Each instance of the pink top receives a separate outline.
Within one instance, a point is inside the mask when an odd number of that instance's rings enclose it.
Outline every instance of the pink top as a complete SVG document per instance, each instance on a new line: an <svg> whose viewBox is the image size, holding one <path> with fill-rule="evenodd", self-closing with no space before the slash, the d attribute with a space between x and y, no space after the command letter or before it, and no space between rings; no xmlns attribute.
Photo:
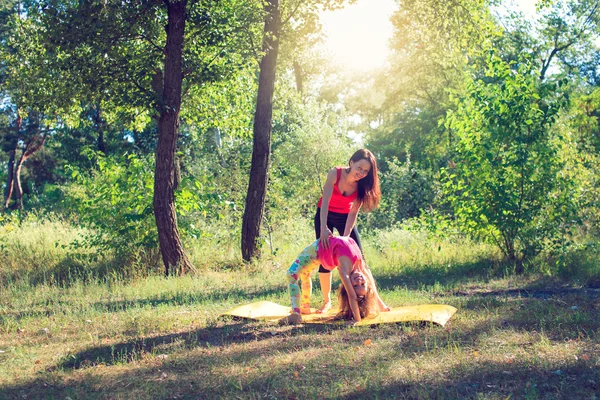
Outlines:
<svg viewBox="0 0 600 400"><path fill-rule="evenodd" d="M342 168L336 166L337 174L337 179L333 187L333 192L329 204L328 211L344 214L349 214L354 201L358 195L358 190L347 196L344 196L339 189L338 184L341 177ZM322 204L322 196L318 203L318 207L320 208Z"/></svg>
<svg viewBox="0 0 600 400"><path fill-rule="evenodd" d="M351 237L343 236L329 238L330 246L327 250L323 249L321 243L319 243L317 254L318 259L324 268L330 271L338 267L338 258L341 256L345 256L349 257L353 264L359 259L362 259L362 253L356 242Z"/></svg>

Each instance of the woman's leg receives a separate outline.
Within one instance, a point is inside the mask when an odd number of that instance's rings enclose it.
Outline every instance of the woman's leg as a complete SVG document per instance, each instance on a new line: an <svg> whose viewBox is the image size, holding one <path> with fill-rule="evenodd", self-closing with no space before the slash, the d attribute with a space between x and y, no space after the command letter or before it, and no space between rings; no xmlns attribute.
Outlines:
<svg viewBox="0 0 600 400"><path fill-rule="evenodd" d="M310 313L310 298L312 290L311 272L319 266L317 257L318 241L316 241L304 249L292 264L287 273L289 289L292 306L292 313L297 314L305 314ZM302 291L298 283L299 279L301 282Z"/></svg>
<svg viewBox="0 0 600 400"><path fill-rule="evenodd" d="M360 239L360 235L356 226L354 226L349 235L357 244L360 249L362 254L363 254L363 260L364 258L364 253Z"/></svg>

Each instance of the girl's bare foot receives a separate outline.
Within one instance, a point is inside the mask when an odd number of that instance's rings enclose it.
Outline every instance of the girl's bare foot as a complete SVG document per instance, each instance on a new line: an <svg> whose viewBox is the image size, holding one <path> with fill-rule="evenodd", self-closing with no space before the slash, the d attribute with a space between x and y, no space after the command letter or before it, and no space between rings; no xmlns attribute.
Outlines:
<svg viewBox="0 0 600 400"><path fill-rule="evenodd" d="M279 320L279 325L294 325L302 323L302 319L301 315L296 313L293 313Z"/></svg>
<svg viewBox="0 0 600 400"><path fill-rule="evenodd" d="M391 307L387 306L383 301L379 301L379 305L380 311L386 312L391 311Z"/></svg>
<svg viewBox="0 0 600 400"><path fill-rule="evenodd" d="M326 302L315 312L319 314L320 314L328 312L331 308L331 302L329 301L327 302Z"/></svg>

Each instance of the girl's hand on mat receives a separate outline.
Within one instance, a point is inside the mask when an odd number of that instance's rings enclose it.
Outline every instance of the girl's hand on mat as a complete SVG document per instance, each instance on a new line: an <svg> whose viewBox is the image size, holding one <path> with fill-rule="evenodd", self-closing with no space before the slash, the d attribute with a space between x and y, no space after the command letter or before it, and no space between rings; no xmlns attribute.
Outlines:
<svg viewBox="0 0 600 400"><path fill-rule="evenodd" d="M387 312L391 311L391 307L387 306L381 299L378 299L379 307L380 311L385 312Z"/></svg>

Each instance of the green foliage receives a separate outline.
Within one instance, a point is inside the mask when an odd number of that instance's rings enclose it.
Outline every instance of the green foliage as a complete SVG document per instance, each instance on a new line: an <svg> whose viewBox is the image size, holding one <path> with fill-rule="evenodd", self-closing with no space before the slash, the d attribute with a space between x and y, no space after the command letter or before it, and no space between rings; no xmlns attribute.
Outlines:
<svg viewBox="0 0 600 400"><path fill-rule="evenodd" d="M79 282L103 281L108 278L119 280L126 276L132 277L146 275L153 265L140 257L139 263L117 258L113 252L100 252L93 248L85 248L70 245L79 240L90 231L77 225L58 214L45 212L44 213L18 211L0 214L0 286L21 285L32 286L47 285L67 287Z"/></svg>
<svg viewBox="0 0 600 400"><path fill-rule="evenodd" d="M406 163L401 163L396 159L387 160L387 167L384 172L380 172L382 198L379 207L363 217L368 228L388 228L404 220L419 216L422 209L427 209L433 204L436 194L435 183L431 174L424 170L414 167L411 163L409 154Z"/></svg>
<svg viewBox="0 0 600 400"><path fill-rule="evenodd" d="M453 145L453 138L440 122L444 120L447 111L455 106L449 99L449 92L464 90L464 76L469 73L467 66L473 62L473 56L478 50L489 48L491 41L498 33L498 28L489 11L487 2L479 0L460 0L449 3L429 0L422 1L411 0L402 2L402 6L391 17L395 30L390 46L393 60L388 71L375 77L370 85L356 97L378 99L374 105L362 100L358 113L369 112L369 120L375 122L374 127L366 127L368 148L387 158L396 157L403 162L409 152L412 162L420 168L426 168L435 172L445 163Z"/></svg>
<svg viewBox="0 0 600 400"><path fill-rule="evenodd" d="M216 183L209 174L191 176L191 175L184 177L178 187L175 204L179 215L178 222L178 227L184 238L197 239L202 236L212 236L212 233L201 227L205 226L216 225L221 221L226 218L225 213L235 207L235 203L229 199L226 192L222 193ZM198 223L202 220L202 226Z"/></svg>
<svg viewBox="0 0 600 400"><path fill-rule="evenodd" d="M346 127L343 120L344 114L331 112L324 103L309 99L304 101L290 88L280 88L277 94L280 99L280 105L274 109L272 141L272 164L269 177L269 187L267 197L267 215L272 223L289 218L290 215L314 215L327 172L336 165L347 165L348 159L355 150L350 140L345 134Z"/></svg>
<svg viewBox="0 0 600 400"><path fill-rule="evenodd" d="M115 251L119 256L127 257L132 254L139 248L157 250L157 240L156 227L154 223L152 203L153 189L153 177L152 173L153 161L149 156L143 157L130 154L121 159L114 157L106 157L95 153L94 158L97 168L89 174L72 166L66 166L75 182L67 187L64 201L75 218L90 229L90 233L85 234L81 241L75 241L72 245L97 248L101 252Z"/></svg>
<svg viewBox="0 0 600 400"><path fill-rule="evenodd" d="M600 153L600 88L596 88L589 93L578 96L573 102L573 106L571 111L570 126L573 130L576 141L581 149L591 154Z"/></svg>
<svg viewBox="0 0 600 400"><path fill-rule="evenodd" d="M589 241L572 246L566 251L553 258L546 260L549 265L549 269L556 272L562 279L593 287L600 287L600 274L598 268L598 261L600 258L600 244L594 241Z"/></svg>
<svg viewBox="0 0 600 400"><path fill-rule="evenodd" d="M73 219L83 224L90 231L83 235L81 240L73 241L72 246L98 249L103 252L114 252L118 257L125 258L136 256L140 250L151 253L156 252L158 245L155 221L153 215L153 202L154 182L152 173L154 160L150 155L127 154L122 157L107 157L99 153L91 153L90 158L97 168L88 173L74 166L67 166L67 170L74 182L66 186L64 197L65 208ZM226 200L226 194L219 194L216 185L208 174L197 171L195 175L188 174L183 176L177 190L175 202L179 216L179 229L185 239L192 240L210 234L206 229L206 220L214 224L223 217L223 211L232 206L232 202Z"/></svg>
<svg viewBox="0 0 600 400"><path fill-rule="evenodd" d="M600 90L596 89L589 93L585 93L577 96L573 95L570 109L562 115L559 121L559 126L566 140L563 146L562 153L566 163L563 173L564 178L575 183L578 190L574 195L578 200L578 217L584 223L581 230L582 236L589 234L600 237L600 177L598 173L600 169L600 159L598 150L600 150L600 142L598 138L600 131L599 119L600 115Z"/></svg>
<svg viewBox="0 0 600 400"><path fill-rule="evenodd" d="M559 175L563 165L559 152L561 137L553 134L552 127L563 101L558 95L557 84L541 84L529 63L522 63L517 71L512 70L511 66L492 54L488 60L485 80L477 80L469 83L470 95L458 100L458 110L448 115L447 125L457 136L456 153L455 158L444 172L444 193L452 206L459 225L464 231L496 244L508 259L515 261L519 272L523 260L536 254L545 248L553 248L564 243L563 236L568 231L575 211L570 184Z"/></svg>
<svg viewBox="0 0 600 400"><path fill-rule="evenodd" d="M498 15L504 34L495 41L494 47L505 61L518 63L522 60L521 54L528 54L530 60L535 60L540 79L564 74L574 81L586 80L593 85L598 82L598 74L597 67L599 54L596 43L599 31L600 11L596 0L555 0L537 2L537 13L536 18L528 18L520 11L513 9L508 9Z"/></svg>
<svg viewBox="0 0 600 400"><path fill-rule="evenodd" d="M58 56L58 70L64 77L76 71L73 78L77 80L78 98L99 102L108 101L118 106L131 115L145 115L147 124L149 113L159 113L163 107L162 90L164 75L163 67L166 36L167 11L164 2L141 2L124 8L120 1L89 1L81 3L53 0L46 3L42 9L35 8L31 11L48 28L45 32L47 50ZM223 2L201 1L188 2L186 13L186 24L182 64L184 109L188 93L193 95L193 89L211 82L227 81L233 72L248 65L253 54L252 39L256 25L260 25L262 21L259 3L229 0ZM145 121L138 121L138 130ZM71 26L79 26L76 31Z"/></svg>

